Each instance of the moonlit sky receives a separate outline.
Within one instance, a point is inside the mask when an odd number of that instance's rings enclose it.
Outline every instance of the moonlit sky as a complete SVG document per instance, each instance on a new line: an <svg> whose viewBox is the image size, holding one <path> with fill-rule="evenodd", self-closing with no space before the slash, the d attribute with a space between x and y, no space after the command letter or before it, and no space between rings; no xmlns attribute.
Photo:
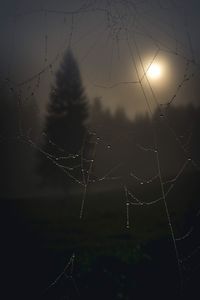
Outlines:
<svg viewBox="0 0 200 300"><path fill-rule="evenodd" d="M150 103L153 108L155 104L152 98L144 73L152 62L157 63L161 68L161 76L156 79L148 78L159 103L167 103L176 94L174 104L184 104L190 102L198 104L199 86L199 67L200 39L198 31L200 27L200 1L177 1L173 0L163 1L94 1L90 1L20 0L0 1L1 21L0 28L1 42L1 72L4 77L8 77L26 94L28 89L32 89L39 78L27 81L41 72L39 86L35 92L35 95L42 111L48 98L50 87L54 80L53 72L58 69L62 55L70 45L79 63L84 85L91 103L95 97L101 97L103 105L113 111L120 106L124 108L128 116L132 119L136 114L145 112L146 108L141 89L141 85L138 81L138 75L149 98ZM191 78L179 88L185 76ZM52 66L50 71L48 65Z"/></svg>

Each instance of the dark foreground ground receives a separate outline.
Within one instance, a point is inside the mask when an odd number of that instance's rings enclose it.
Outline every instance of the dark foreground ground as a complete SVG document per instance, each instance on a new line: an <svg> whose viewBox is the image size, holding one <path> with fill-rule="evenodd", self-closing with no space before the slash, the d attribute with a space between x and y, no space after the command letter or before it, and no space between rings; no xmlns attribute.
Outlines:
<svg viewBox="0 0 200 300"><path fill-rule="evenodd" d="M186 257L187 259L181 265L181 275L180 275L165 209L162 203L146 207L130 207L130 229L126 229L126 200L122 188L114 191L100 192L89 191L86 200L83 220L79 219L81 195L58 198L54 197L27 199L1 199L1 269L3 277L0 299L73 299L109 299L200 299L200 255L198 251L200 243L200 227L198 217L200 188L199 187L199 177L195 175L181 180L168 199L168 205L176 237L182 235L194 224L194 229L191 235L182 240L177 242L177 248L180 259ZM151 198L152 190L138 188L137 193L146 201ZM153 195L157 196L155 186Z"/></svg>

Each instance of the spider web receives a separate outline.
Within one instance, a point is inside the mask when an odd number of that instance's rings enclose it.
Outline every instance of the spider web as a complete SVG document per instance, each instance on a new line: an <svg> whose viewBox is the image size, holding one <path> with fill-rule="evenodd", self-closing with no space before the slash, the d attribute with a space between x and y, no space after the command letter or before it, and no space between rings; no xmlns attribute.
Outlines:
<svg viewBox="0 0 200 300"><path fill-rule="evenodd" d="M196 207L192 224L184 231L183 227L177 230L177 221L172 217L170 209L171 205L170 196L178 186L179 181L188 170L192 169L199 172L199 163L192 157L190 149L191 138L193 133L193 127L190 123L185 131L180 133L176 131L168 115L171 106L175 106L180 103L181 94L199 74L199 64L193 44L187 13L182 5L174 1L82 1L73 5L58 5L54 3L50 5L44 1L38 2L27 10L26 5L14 8L15 12L7 16L6 22L11 21L12 25L11 43L10 50L12 59L9 60L7 75L1 79L2 87L5 83L9 88L11 94L17 98L18 134L12 138L5 136L1 136L1 143L9 143L13 140L17 140L28 145L40 153L68 177L72 180L75 189L79 190L80 198L80 208L77 216L84 227L86 213L89 208L88 196L91 186L106 186L107 182L116 182L121 187L124 209L121 213L124 217L124 226L128 232L135 230L135 215L146 207L150 207L154 210L158 206L164 209L166 219L179 275L178 281L180 294L184 293L185 285L192 275L198 269L199 253L200 245L192 242L198 228L199 208ZM62 56L69 47L75 50L79 56L80 65L84 70L86 85L98 93L102 92L104 96L123 90L139 91L145 109L152 120L152 145L137 144L138 151L142 153L150 153L154 162L154 174L148 177L142 175L131 169L126 180L119 170L123 161L122 157L118 163L97 176L95 172L95 166L98 161L98 147L108 156L116 151L114 141L115 137L108 141L98 135L98 129L88 128L83 145L78 153L64 153L50 138L48 142L60 151L61 155L56 156L43 150L39 142L43 135L48 138L45 132L41 132L37 139L33 139L31 127L28 131L24 130L22 114L27 102L32 101L33 97L41 99L46 85L50 85L54 80L54 72L58 67ZM36 66L37 71L26 76L22 75L19 81L12 71L16 66L14 54L20 51L20 40L18 36L23 25L29 23L29 18L39 20L40 32L41 37L36 47L40 47L39 68ZM168 56L182 65L181 77L177 74L177 79L169 94L162 95L148 77L147 72L152 63L164 55ZM72 253L63 269L42 293L42 297L52 296L56 298L75 299L82 296L74 277L74 263L77 257L76 253ZM164 126L184 157L182 164L173 177L166 179L162 171L158 126ZM57 48L51 49L52 40L56 38L51 25L52 20L61 27ZM143 191L155 183L158 187L158 192L153 192L147 197L143 196ZM64 280L70 283L65 295L59 295L59 286ZM90 159L84 157L84 150L86 143L90 143L92 147L92 155ZM151 58L148 65L144 60L146 44L150 44ZM131 67L131 74L127 77L125 67L124 56L128 56L128 62ZM97 62L99 57L101 65L100 51L106 68L102 70ZM155 122L154 113L156 109L160 113ZM87 18L89 25L82 26ZM89 23L96 19L94 27ZM90 66L91 61L93 70L84 66ZM191 247L188 247L188 240L191 240ZM74 175L79 169L79 176ZM69 165L73 158L73 165ZM108 103L107 107L113 106ZM138 185L140 190L138 195Z"/></svg>

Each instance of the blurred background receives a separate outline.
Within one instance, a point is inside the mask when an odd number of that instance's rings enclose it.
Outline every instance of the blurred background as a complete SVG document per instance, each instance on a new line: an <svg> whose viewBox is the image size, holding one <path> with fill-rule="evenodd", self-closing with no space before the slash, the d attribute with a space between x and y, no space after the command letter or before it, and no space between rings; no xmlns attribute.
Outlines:
<svg viewBox="0 0 200 300"><path fill-rule="evenodd" d="M200 259L199 220L200 115L199 100L199 67L200 41L198 33L200 4L196 1L136 1L114 1L110 0L98 1L61 1L47 0L33 1L1 0L0 5L1 10L0 84L0 155L1 175L0 196L1 202L2 272L4 279L2 293L4 299L103 299L144 299L148 296L157 299L195 299L198 289Z"/></svg>

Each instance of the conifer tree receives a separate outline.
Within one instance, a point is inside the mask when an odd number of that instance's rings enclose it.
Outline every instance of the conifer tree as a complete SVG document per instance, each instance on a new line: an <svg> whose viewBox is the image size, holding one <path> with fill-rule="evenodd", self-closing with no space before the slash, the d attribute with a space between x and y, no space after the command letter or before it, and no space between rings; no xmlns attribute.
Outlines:
<svg viewBox="0 0 200 300"><path fill-rule="evenodd" d="M86 124L88 116L88 108L87 99L82 82L80 71L77 63L71 50L69 48L64 57L59 69L56 74L55 81L55 85L51 87L50 99L47 108L47 114L44 127L44 139L40 156L40 162L39 169L43 184L47 185L51 185L64 187L68 186L69 181L66 179L81 175L77 173L81 170L74 171L76 165L80 164L80 159L78 159L84 140L86 133ZM65 159L61 159L61 157L65 157ZM60 167L63 170L59 170Z"/></svg>

